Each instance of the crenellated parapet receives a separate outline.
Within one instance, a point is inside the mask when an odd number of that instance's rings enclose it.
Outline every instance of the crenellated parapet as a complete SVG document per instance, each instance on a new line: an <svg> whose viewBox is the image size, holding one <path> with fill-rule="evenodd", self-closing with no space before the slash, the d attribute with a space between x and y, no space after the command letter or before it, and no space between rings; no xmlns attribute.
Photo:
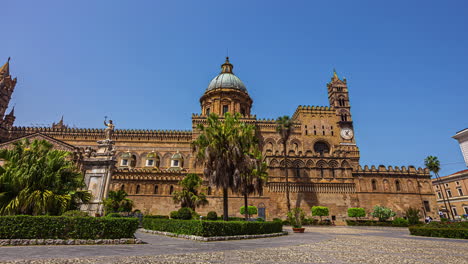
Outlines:
<svg viewBox="0 0 468 264"><path fill-rule="evenodd" d="M173 170L175 169L143 168L120 169L118 168L113 171L112 180L116 180L147 181L152 181L173 182L177 182L183 179L187 173L187 169Z"/></svg>
<svg viewBox="0 0 468 264"><path fill-rule="evenodd" d="M366 165L363 167L359 165L357 169L353 174L358 174L361 176L370 176L374 177L380 175L384 176L397 175L408 175L426 177L430 177L429 170L426 168L422 168L420 167L416 169L414 166L407 166L409 167L402 166L401 168L397 166L387 166L381 165L377 167L374 165L370 166Z"/></svg>
<svg viewBox="0 0 468 264"><path fill-rule="evenodd" d="M335 115L336 110L332 107L326 106L311 106L301 105L299 106L298 106L294 114L293 115L293 119L297 119L299 115L299 114L304 113L308 114L323 115L331 116Z"/></svg>
<svg viewBox="0 0 468 264"><path fill-rule="evenodd" d="M89 139L96 140L103 139L105 136L104 129L96 128L71 128L63 127L65 128L49 127L12 127L10 131L10 139L18 138L29 134L38 133L44 134L49 136L67 140L67 139L72 140ZM192 130L167 130L121 129L116 129L113 135L115 140L153 140L158 141L165 140L188 141L192 140Z"/></svg>

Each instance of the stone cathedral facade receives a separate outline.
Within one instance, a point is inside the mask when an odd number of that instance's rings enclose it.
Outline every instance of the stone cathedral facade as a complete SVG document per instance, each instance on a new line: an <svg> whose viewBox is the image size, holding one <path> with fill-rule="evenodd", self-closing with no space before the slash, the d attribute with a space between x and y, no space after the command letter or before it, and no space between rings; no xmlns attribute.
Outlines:
<svg viewBox="0 0 468 264"><path fill-rule="evenodd" d="M268 168L269 177L262 194L250 197L249 203L263 209L260 214L268 219L286 216L286 210L283 147L273 119L259 119L251 112L253 101L243 83L233 72L233 66L227 57L225 63L221 65L221 72L209 84L200 99L200 112L192 115L192 129L187 131L134 129L114 129L112 142L104 142L106 132L101 128L70 128L61 120L50 127L14 127L14 110L5 115L16 81L10 76L9 61L0 70L0 114L2 118L0 125L0 147L8 147L14 142L23 138L38 138L48 140L58 148L71 151L84 173L86 182L94 196L103 198L109 190L125 190L143 213L166 214L179 208L172 200L172 193L179 188L178 182L188 173L201 173L203 168L195 166L191 143L198 136L197 125L205 122L209 112L221 115L226 112L241 113L243 121L256 125L262 149ZM330 210L330 218L340 221L345 218L349 207L364 207L369 213L374 205L389 206L401 216L408 207L420 208L426 215L437 216L435 196L432 190L430 176L427 170L410 166L363 166L359 164L360 152L354 137L354 126L347 82L334 73L327 86L329 106L298 106L292 117L296 122L293 133L288 142L287 165L290 180L291 204L302 208L310 214L310 208L315 205L328 206ZM199 213L204 214L212 210L222 213L222 191L209 186L206 181L204 188L209 200L209 205L198 209ZM231 193L230 198L230 214L236 216L243 203L241 195ZM99 213L103 210L95 207L89 211Z"/></svg>

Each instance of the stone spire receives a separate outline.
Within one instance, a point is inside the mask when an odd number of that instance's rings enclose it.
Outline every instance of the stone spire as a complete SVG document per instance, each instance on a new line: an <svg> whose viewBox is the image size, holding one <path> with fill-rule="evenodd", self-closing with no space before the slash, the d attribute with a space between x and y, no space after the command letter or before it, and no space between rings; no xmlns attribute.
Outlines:
<svg viewBox="0 0 468 264"><path fill-rule="evenodd" d="M5 77L10 75L9 67L9 63L11 58L9 57L7 61L0 69L0 74L4 76Z"/></svg>
<svg viewBox="0 0 468 264"><path fill-rule="evenodd" d="M225 63L221 65L222 70L221 73L229 73L233 74L233 66L229 61L229 57L226 57L226 59Z"/></svg>
<svg viewBox="0 0 468 264"><path fill-rule="evenodd" d="M4 122L7 128L11 128L12 127L14 122L16 118L14 114L15 107L13 105L13 107L9 114L6 115L4 119Z"/></svg>

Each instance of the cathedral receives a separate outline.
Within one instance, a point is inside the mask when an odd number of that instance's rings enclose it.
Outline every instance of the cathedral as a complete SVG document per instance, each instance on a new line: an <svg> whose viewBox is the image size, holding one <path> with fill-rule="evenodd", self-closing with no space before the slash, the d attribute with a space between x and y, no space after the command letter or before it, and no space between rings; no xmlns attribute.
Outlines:
<svg viewBox="0 0 468 264"><path fill-rule="evenodd" d="M97 215L102 214L102 201L110 190L125 190L134 202L136 208L147 214L167 215L181 207L173 202L172 193L180 188L178 182L188 173L196 173L202 176L203 168L195 164L191 144L198 136L197 125L205 123L208 114L240 113L243 121L256 126L262 151L268 166L268 179L261 194L249 197L249 204L259 207L258 216L271 220L276 217L283 218L287 215L286 200L285 166L289 174L289 187L292 207L301 207L310 215L310 208L317 205L329 207L331 220L342 221L347 217L347 208L362 207L369 213L375 205L387 206L402 216L408 207L419 208L425 215L435 217L437 213L435 196L431 187L431 178L428 170L411 166L364 166L359 164L360 152L354 137L354 128L347 80L338 76L335 71L327 86L329 106L298 106L292 116L295 123L291 136L287 143L287 158L285 163L282 143L276 128L275 120L258 118L251 112L253 101L241 79L234 74L233 66L227 57L218 75L211 80L200 98L200 112L192 115L192 129L184 131L173 130L115 129L111 121L105 121L106 128L70 128L62 120L47 127L26 127L14 126L14 108L5 116L17 79L10 76L10 65L9 60L0 70L0 148L8 148L13 143L24 138L48 140L55 148L70 151L83 173L88 188L93 195L93 203L83 209ZM203 187L209 201L209 205L196 209L203 216L210 210L222 214L222 191L208 185L206 180ZM229 211L231 216L240 216L239 209L243 204L243 196L230 192Z"/></svg>

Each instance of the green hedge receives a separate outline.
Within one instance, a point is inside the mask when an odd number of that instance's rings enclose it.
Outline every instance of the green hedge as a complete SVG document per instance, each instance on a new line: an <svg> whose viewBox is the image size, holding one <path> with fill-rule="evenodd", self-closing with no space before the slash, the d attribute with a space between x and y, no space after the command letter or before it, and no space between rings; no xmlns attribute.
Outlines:
<svg viewBox="0 0 468 264"><path fill-rule="evenodd" d="M188 220L165 219L143 218L143 226L145 229L182 234L201 236L206 237L221 236L247 235L277 233L282 232L282 223L278 222L264 222L232 221L228 222L220 221L210 221Z"/></svg>
<svg viewBox="0 0 468 264"><path fill-rule="evenodd" d="M0 216L0 239L107 239L132 238L139 224L137 218L116 218L104 217L100 218L88 217L73 217L51 216Z"/></svg>
<svg viewBox="0 0 468 264"><path fill-rule="evenodd" d="M359 221L351 220L346 220L347 225L350 226L380 226L399 227L406 227L409 225L406 223L398 223L390 221L384 221L364 220L357 220Z"/></svg>
<svg viewBox="0 0 468 264"><path fill-rule="evenodd" d="M422 236L434 237L455 238L464 239L468 239L468 228L452 228L444 227L446 228L441 228L426 226L410 226L409 229L411 235Z"/></svg>
<svg viewBox="0 0 468 264"><path fill-rule="evenodd" d="M169 216L163 215L146 215L143 217L148 218L152 218L165 219L169 219Z"/></svg>

